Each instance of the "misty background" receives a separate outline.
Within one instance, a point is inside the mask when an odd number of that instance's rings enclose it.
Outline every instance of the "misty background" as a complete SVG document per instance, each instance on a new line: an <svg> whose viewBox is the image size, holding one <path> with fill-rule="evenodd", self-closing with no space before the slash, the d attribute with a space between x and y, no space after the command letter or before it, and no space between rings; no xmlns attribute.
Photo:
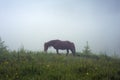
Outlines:
<svg viewBox="0 0 120 80"><path fill-rule="evenodd" d="M19 49L21 45L23 45L25 49L29 50L38 51L43 51L43 48L44 42L55 39L66 40L68 40L74 42L76 46L77 52L83 51L82 50L86 44L87 40L92 51L98 53L102 51L107 53L108 54L113 54L115 53L120 54L120 0L0 0L0 37L4 40L6 45L7 45L10 50L17 50ZM52 47L49 51L55 51Z"/></svg>

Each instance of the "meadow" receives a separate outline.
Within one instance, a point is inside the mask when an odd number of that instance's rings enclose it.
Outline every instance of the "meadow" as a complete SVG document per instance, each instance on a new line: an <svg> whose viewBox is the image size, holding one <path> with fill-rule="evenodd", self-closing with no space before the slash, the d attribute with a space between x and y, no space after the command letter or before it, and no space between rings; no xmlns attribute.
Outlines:
<svg viewBox="0 0 120 80"><path fill-rule="evenodd" d="M110 56L109 56L105 54L100 54L92 53L88 44L88 41L87 44L82 52L80 52L76 53L76 56L74 56L70 54L67 56L64 54L58 55L55 53L46 53L38 51L28 51L23 48L25 47L22 47L18 50L12 51L7 49L7 46L5 46L4 41L1 40L1 37L0 39L0 80L120 80L120 57L116 56L118 55Z"/></svg>
<svg viewBox="0 0 120 80"><path fill-rule="evenodd" d="M120 59L118 58L110 57L106 55L101 55L89 54L79 53L78 52L79 56L73 56L69 54L68 56L65 56L65 54L57 55L57 54L40 52L36 52L21 50L19 51L11 51L5 52L0 54L0 80L120 80Z"/></svg>

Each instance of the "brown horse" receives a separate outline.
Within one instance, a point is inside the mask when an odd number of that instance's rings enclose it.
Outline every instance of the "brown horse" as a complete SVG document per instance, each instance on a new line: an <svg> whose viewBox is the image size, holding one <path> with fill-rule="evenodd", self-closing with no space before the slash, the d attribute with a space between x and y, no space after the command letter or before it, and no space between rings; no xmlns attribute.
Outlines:
<svg viewBox="0 0 120 80"><path fill-rule="evenodd" d="M56 49L57 54L59 54L59 50L58 52L59 49L63 50L67 50L67 54L65 55L68 55L70 49L73 55L75 55L75 46L73 42L67 41L56 40L52 40L47 42L44 44L44 51L47 52L48 48L52 46L52 47Z"/></svg>

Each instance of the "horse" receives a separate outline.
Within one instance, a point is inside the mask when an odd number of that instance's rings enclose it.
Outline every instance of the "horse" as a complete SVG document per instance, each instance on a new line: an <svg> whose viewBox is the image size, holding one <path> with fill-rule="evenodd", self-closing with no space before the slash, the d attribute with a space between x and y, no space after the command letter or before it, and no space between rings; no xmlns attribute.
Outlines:
<svg viewBox="0 0 120 80"><path fill-rule="evenodd" d="M76 50L75 52L75 46L73 42L67 41L56 40L52 40L50 41L49 41L45 43L44 44L44 50L46 53L49 47L54 47L52 48L56 49L57 54L59 54L59 49L62 50L67 50L66 57L69 53L69 49L72 53L74 57L75 55Z"/></svg>

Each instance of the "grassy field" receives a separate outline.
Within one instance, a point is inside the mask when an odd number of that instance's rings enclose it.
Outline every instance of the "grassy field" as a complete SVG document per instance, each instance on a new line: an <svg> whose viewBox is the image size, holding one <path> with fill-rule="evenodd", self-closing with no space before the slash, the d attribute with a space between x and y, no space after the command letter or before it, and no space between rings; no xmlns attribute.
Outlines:
<svg viewBox="0 0 120 80"><path fill-rule="evenodd" d="M17 51L19 52L13 51L12 52L8 52L0 54L0 80L120 80L120 60L119 58L115 58L109 57L105 55L85 55L81 54L78 56L73 57L72 55L66 56L63 53L62 55L52 54L51 53L47 54L42 52L33 52L27 51L29 52L21 51Z"/></svg>

